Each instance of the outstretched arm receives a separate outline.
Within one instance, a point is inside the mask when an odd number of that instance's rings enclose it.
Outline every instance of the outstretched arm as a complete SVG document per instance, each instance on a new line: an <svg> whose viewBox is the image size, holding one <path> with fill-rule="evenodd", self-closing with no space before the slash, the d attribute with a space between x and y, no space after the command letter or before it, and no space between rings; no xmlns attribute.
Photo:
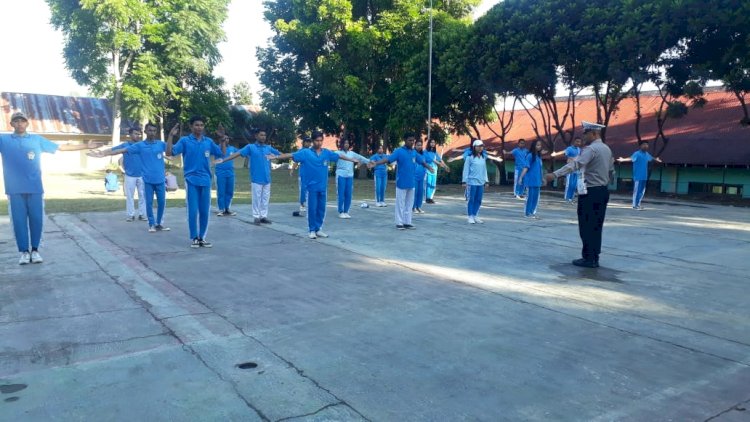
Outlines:
<svg viewBox="0 0 750 422"><path fill-rule="evenodd" d="M632 162L632 158L628 157L629 158L622 157L620 157L616 159L616 161L621 163L624 162Z"/></svg>
<svg viewBox="0 0 750 422"><path fill-rule="evenodd" d="M500 163L501 163L504 161L503 158L487 154L487 159Z"/></svg>
<svg viewBox="0 0 750 422"><path fill-rule="evenodd" d="M460 160L463 160L464 158L463 154L455 157L448 158L446 161L449 163Z"/></svg>
<svg viewBox="0 0 750 422"><path fill-rule="evenodd" d="M58 149L61 151L78 151L87 149L91 150L97 148L101 146L101 144L97 142L93 141L89 141L88 143L84 144L70 144L60 145Z"/></svg>
<svg viewBox="0 0 750 422"><path fill-rule="evenodd" d="M166 151L165 151L167 156L172 156L173 138L179 134L179 129L180 125L178 122L170 131L167 138L166 147Z"/></svg>
<svg viewBox="0 0 750 422"><path fill-rule="evenodd" d="M225 158L219 158L215 160L214 161L215 164L222 164L220 163L231 161L241 155L239 151L232 153L231 155Z"/></svg>

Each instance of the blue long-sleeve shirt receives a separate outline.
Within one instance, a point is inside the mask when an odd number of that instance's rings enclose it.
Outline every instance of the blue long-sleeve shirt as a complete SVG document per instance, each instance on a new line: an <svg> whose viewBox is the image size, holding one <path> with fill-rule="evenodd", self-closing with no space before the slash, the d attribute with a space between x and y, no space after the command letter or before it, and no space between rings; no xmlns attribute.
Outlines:
<svg viewBox="0 0 750 422"><path fill-rule="evenodd" d="M338 160L336 163L336 177L354 177L354 163L349 161L343 160ZM344 156L351 159L356 159L365 164L370 162L370 160L352 151L345 152L340 150L341 151L336 151L340 156Z"/></svg>
<svg viewBox="0 0 750 422"><path fill-rule="evenodd" d="M477 186L489 183L487 172L486 159L482 156L477 157L471 154L469 157L465 158L463 171L462 182L472 186Z"/></svg>

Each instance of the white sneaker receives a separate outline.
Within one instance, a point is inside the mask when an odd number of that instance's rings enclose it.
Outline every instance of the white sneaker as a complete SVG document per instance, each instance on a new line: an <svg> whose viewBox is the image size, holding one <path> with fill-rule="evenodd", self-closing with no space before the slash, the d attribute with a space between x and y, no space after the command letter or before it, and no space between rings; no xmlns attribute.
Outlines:
<svg viewBox="0 0 750 422"><path fill-rule="evenodd" d="M346 219L350 219L352 218L350 214L349 213L345 213L345 217Z"/></svg>
<svg viewBox="0 0 750 422"><path fill-rule="evenodd" d="M339 218L343 219L347 218L345 213L340 213L339 216Z"/></svg>
<svg viewBox="0 0 750 422"><path fill-rule="evenodd" d="M310 230L308 237L311 239L316 239L317 237L315 232L311 231Z"/></svg>
<svg viewBox="0 0 750 422"><path fill-rule="evenodd" d="M149 226L148 232L152 233L157 231L155 227L156 226Z"/></svg>
<svg viewBox="0 0 750 422"><path fill-rule="evenodd" d="M41 256L38 251L32 251L31 254L31 263L35 264L44 262Z"/></svg>
<svg viewBox="0 0 750 422"><path fill-rule="evenodd" d="M26 265L30 263L31 262L31 258L29 252L22 252L18 262L20 266L21 265Z"/></svg>
<svg viewBox="0 0 750 422"><path fill-rule="evenodd" d="M484 221L477 217L474 217L474 221L478 224L483 224L484 222Z"/></svg>
<svg viewBox="0 0 750 422"><path fill-rule="evenodd" d="M471 216L469 216L468 219L468 223L470 224L474 224L476 223L475 219Z"/></svg>
<svg viewBox="0 0 750 422"><path fill-rule="evenodd" d="M304 205L300 205L299 210L299 212L305 212L306 210L306 209Z"/></svg>
<svg viewBox="0 0 750 422"><path fill-rule="evenodd" d="M217 211L216 216L221 217L225 216L224 211L219 211L221 212L218 212Z"/></svg>
<svg viewBox="0 0 750 422"><path fill-rule="evenodd" d="M317 237L323 238L327 238L330 236L320 230L315 233Z"/></svg>

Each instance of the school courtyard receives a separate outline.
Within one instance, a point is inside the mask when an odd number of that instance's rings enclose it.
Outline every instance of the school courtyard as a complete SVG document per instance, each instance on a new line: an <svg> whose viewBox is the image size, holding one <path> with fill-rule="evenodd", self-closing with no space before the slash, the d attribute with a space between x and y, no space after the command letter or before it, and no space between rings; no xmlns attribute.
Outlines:
<svg viewBox="0 0 750 422"><path fill-rule="evenodd" d="M328 239L308 240L305 219L292 216L295 204L271 203L271 226L253 226L249 205L239 204L237 217L211 217L208 239L215 243L212 249L189 249L183 207L166 210L170 232L148 234L146 223L125 223L122 212L49 213L46 223L42 265L20 266L7 215L0 217L0 421L104 420L108 421L500 421L747 421L750 415L750 214L746 208L646 199L644 211L632 211L627 196L613 196L606 221L601 269L571 267L580 250L574 207L562 203L559 195L543 194L538 221L522 219L522 203L505 191L490 190L480 213L485 225L467 225L461 195L446 192L414 219L418 230L396 231L393 221L392 190L389 186L389 207L361 209L357 200L347 221L335 214L335 194L329 191Z"/></svg>

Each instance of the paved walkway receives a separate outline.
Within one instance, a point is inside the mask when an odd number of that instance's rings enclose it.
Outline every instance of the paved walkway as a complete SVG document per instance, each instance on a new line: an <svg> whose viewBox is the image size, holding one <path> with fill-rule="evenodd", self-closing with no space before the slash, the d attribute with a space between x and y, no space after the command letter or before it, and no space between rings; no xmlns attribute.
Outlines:
<svg viewBox="0 0 750 422"><path fill-rule="evenodd" d="M125 223L122 212L48 216L42 265L19 267L7 217L0 220L0 421L105 420L243 421L264 420L484 421L555 420L699 420L738 421L750 418L750 212L746 209L678 203L646 203L647 211L632 211L623 197L612 202L606 223L602 269L581 269L568 264L580 251L574 208L553 197L542 198L539 222L522 219L522 203L504 194L490 194L481 213L487 224L468 226L461 198L441 198L415 219L416 231L396 231L391 208L352 209L352 220L339 220L331 206L325 228L331 239L307 240L305 219L291 216L293 205L271 204L272 226L254 227L246 205L235 218L212 217L209 236L215 248L202 250L189 249L182 208L167 210L172 232L148 234L144 223Z"/></svg>

